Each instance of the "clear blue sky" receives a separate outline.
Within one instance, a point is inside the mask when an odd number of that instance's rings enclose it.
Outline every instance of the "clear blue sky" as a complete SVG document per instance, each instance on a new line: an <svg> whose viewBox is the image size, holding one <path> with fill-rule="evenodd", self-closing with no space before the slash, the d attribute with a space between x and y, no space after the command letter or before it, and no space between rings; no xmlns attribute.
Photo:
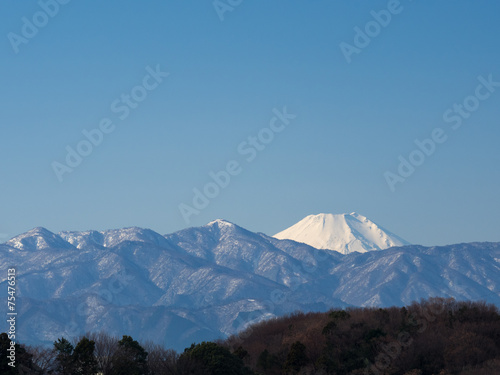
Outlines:
<svg viewBox="0 0 500 375"><path fill-rule="evenodd" d="M499 241L500 183L500 87L481 88L480 99L468 98L469 111L457 130L442 114L476 93L479 75L500 82L500 4L497 0L438 2L402 0L386 27L374 25L372 12L388 9L388 1L283 1L245 0L220 17L211 1L178 0L160 1L75 1L47 9L55 16L45 16L38 2L7 0L0 3L1 132L0 167L0 241L40 225L53 231L103 229L137 226L150 228L164 234L222 217L249 229L272 235L311 213L359 212L411 242L429 245L476 241ZM415 140L429 138L436 128L442 128L447 138L404 182L397 182L391 192L384 173L397 173L400 154L406 159L416 149ZM202 190L211 180L209 172L223 170L231 159L239 163L239 173L187 223L178 209L181 203L192 206L193 188ZM53 170L53 162L65 163L67 145L74 149L86 139L81 131L96 129L105 118L112 120L113 129L71 173L63 173L61 183ZM251 143L240 145L269 125L274 110L285 108L296 117L279 133L262 130L261 136L275 136L249 163ZM355 47L355 27L372 32L371 42L346 59L339 45L344 42ZM171 73L152 91L137 87L158 64L161 71ZM134 91L136 98L148 95L128 116L116 109L122 95ZM41 24L35 36L26 21ZM150 89L155 82L149 79L145 82Z"/></svg>

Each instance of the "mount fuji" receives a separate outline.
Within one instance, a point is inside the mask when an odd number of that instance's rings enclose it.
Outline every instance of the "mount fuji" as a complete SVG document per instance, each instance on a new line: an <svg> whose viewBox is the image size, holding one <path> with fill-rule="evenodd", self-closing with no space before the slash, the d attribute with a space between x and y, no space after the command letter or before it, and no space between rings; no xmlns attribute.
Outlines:
<svg viewBox="0 0 500 375"><path fill-rule="evenodd" d="M410 245L410 243L381 227L365 217L354 212L350 214L327 214L309 215L294 225L273 236L278 239L287 239L307 244L318 249L333 250L345 254L356 252L362 253L375 250L383 250L392 247Z"/></svg>

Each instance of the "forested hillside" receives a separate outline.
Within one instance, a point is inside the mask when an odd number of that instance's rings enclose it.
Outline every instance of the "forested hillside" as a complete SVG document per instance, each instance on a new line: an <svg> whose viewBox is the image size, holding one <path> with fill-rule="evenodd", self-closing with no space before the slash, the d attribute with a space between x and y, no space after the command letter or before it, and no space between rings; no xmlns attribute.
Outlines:
<svg viewBox="0 0 500 375"><path fill-rule="evenodd" d="M408 375L455 374L500 374L500 317L497 307L483 303L457 302L451 299L432 299L401 308L356 308L344 310L333 310L327 313L298 313L252 326L238 335L232 337L225 342L233 352L244 353L243 360L249 367L262 374L404 374Z"/></svg>

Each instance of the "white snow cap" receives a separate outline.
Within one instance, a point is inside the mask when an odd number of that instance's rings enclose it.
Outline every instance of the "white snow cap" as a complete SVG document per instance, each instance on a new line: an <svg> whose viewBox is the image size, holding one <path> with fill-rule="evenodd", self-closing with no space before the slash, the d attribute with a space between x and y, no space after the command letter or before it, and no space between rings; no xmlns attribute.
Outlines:
<svg viewBox="0 0 500 375"><path fill-rule="evenodd" d="M278 239L288 239L304 243L319 249L333 250L345 254L353 252L364 252L376 250L381 250L396 246L410 245L407 241L386 230L363 216L354 212L347 214L327 214L309 215L294 225L273 236Z"/></svg>
<svg viewBox="0 0 500 375"><path fill-rule="evenodd" d="M217 225L220 227L234 227L234 224L226 220L222 219L217 219L208 223L207 226L210 226Z"/></svg>

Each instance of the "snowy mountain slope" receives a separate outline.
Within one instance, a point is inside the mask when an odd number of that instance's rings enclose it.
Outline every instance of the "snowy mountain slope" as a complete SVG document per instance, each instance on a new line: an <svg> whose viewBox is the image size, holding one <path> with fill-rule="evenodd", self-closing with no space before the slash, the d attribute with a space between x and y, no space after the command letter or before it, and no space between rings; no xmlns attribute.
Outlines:
<svg viewBox="0 0 500 375"><path fill-rule="evenodd" d="M331 274L338 275L339 286L333 294L349 304L357 306L386 306L408 304L425 296L442 296L465 300L486 300L497 304L500 299L500 244L476 243L436 247L408 246L389 249L383 252L372 252L348 255L344 262L331 270Z"/></svg>
<svg viewBox="0 0 500 375"><path fill-rule="evenodd" d="M479 243L430 248L415 246L398 247L380 251L343 255L337 252L321 250L290 240L281 240L258 233L253 233L227 221L217 220L201 227L188 229L164 236L149 230L137 228L98 232L64 232L57 235L43 228L37 228L0 245L0 288L6 291L6 268L15 266L18 274L18 334L24 343L50 343L63 335L70 337L89 331L104 330L116 335L128 334L142 340L152 339L179 350L193 342L221 337L234 333L255 321L296 311L324 311L332 307L401 305L430 296L453 297L459 299L483 299L500 305L500 243Z"/></svg>
<svg viewBox="0 0 500 375"><path fill-rule="evenodd" d="M307 273L302 270L306 258L316 266L321 266L325 272L327 268L325 264L320 265L316 262L315 249L308 246L303 246L303 252L288 252L285 247L281 248L275 245L280 241L275 241L267 236L250 232L234 224L221 220L217 220L199 228L192 228L165 236L170 242L185 250L192 255L213 262L218 265L230 268L239 272L248 272L255 275L259 275L283 285L288 285L292 278L298 278L301 282L305 282L311 278ZM329 255L328 259L334 260L333 256ZM295 249L300 248L295 242Z"/></svg>
<svg viewBox="0 0 500 375"><path fill-rule="evenodd" d="M379 226L365 217L356 213L349 214L327 214L309 215L297 223L281 232L273 236L278 239L288 239L307 244L315 248L333 250L346 254L353 252L362 252L385 249L396 246L410 245L408 242Z"/></svg>
<svg viewBox="0 0 500 375"><path fill-rule="evenodd" d="M49 249L76 250L72 245L65 241L59 236L41 227L37 227L6 242L7 245L19 250L28 251L46 250Z"/></svg>

